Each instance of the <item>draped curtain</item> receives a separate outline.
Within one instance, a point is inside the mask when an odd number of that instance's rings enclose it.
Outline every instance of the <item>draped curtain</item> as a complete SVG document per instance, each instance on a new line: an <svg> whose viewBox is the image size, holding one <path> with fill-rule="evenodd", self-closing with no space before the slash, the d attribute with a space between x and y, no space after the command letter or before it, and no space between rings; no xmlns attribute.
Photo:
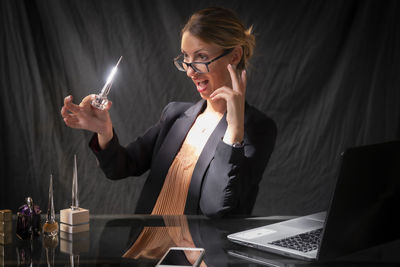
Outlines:
<svg viewBox="0 0 400 267"><path fill-rule="evenodd" d="M120 56L123 58L109 97L113 104L110 112L114 127L122 144L128 144L158 120L163 107L170 101L196 101L200 98L189 78L174 68L172 60L180 51L180 30L192 12L205 7L217 5L234 9L247 26L253 26L257 44L249 71L246 100L276 121L278 128L278 137L275 149L263 177L253 215L291 214L298 215L323 210L327 208L340 165L340 153L348 147L400 139L400 3L396 1L358 1L350 0L328 1L307 0L293 1L245 1L117 0L113 1L101 0L6 0L0 2L0 25L1 51L0 66L1 184L0 209L9 208L15 212L26 196L31 196L44 212L47 208L49 177L53 173L56 211L70 206L71 198L73 155L77 154L80 202L82 207L90 209L91 213L132 213L146 175L111 182L103 175L87 145L92 133L66 127L60 115L64 96L72 95L77 104L87 94L99 92L109 72Z"/></svg>

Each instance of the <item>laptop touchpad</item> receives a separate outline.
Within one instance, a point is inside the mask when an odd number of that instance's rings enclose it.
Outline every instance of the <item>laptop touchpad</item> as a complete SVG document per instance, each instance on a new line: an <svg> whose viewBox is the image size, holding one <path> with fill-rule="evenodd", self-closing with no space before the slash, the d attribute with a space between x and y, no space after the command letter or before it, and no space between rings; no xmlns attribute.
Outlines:
<svg viewBox="0 0 400 267"><path fill-rule="evenodd" d="M282 222L282 225L286 227L289 227L299 229L311 229L309 230L321 228L323 227L323 222L314 220L309 218L298 218L300 219L287 220L289 221Z"/></svg>

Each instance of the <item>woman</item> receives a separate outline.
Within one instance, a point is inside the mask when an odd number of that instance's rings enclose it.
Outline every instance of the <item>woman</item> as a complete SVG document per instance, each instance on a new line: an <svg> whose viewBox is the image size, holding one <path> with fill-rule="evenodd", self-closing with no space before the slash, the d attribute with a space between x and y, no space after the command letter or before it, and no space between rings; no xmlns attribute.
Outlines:
<svg viewBox="0 0 400 267"><path fill-rule="evenodd" d="M238 214L250 214L256 198L259 183L273 149L276 137L276 127L274 122L259 111L245 102L246 80L246 68L254 48L255 40L250 27L248 31L230 9L214 7L201 10L193 14L181 31L181 55L174 60L175 66L192 79L202 99L195 104L191 103L172 102L164 108L160 120L143 135L125 147L120 145L109 115L110 102L105 110L97 110L90 105L93 95L85 97L79 105L73 104L71 96L65 98L61 113L67 126L74 128L87 129L95 133L89 145L98 159L100 166L109 179L119 179L131 176L138 176L150 169L150 173L146 181L137 204L136 213L169 214L204 214L208 216L220 216Z"/></svg>

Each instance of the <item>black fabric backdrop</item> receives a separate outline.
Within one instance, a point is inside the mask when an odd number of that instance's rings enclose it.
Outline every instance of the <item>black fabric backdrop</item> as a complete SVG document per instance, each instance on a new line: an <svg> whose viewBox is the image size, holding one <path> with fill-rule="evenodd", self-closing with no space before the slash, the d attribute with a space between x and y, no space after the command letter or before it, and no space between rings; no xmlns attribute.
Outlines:
<svg viewBox="0 0 400 267"><path fill-rule="evenodd" d="M158 120L162 108L170 101L197 101L199 97L192 83L185 75L174 68L172 60L180 51L180 30L189 15L196 10L212 5L220 5L234 9L248 26L253 25L257 40L257 45L249 74L247 100L276 121L279 131L276 147L263 178L254 211L254 215L291 214L303 214L326 209L340 163L340 154L346 147L387 141L400 138L400 1L177 1L170 0L102 1L7 0L0 2L1 56L0 62L1 160L1 198L0 209L11 208L14 212L29 194L45 211L47 207L47 193L50 173L54 174L55 205L57 210L68 207L71 201L73 155L77 154L81 206L90 209L91 213L132 213L146 176L116 181L106 179L87 146L91 133L81 130L74 130L65 126L60 115L63 98L71 93L77 103L85 96L100 90L110 70L120 56L124 57L109 97L113 102L111 117L121 142L126 145Z"/></svg>

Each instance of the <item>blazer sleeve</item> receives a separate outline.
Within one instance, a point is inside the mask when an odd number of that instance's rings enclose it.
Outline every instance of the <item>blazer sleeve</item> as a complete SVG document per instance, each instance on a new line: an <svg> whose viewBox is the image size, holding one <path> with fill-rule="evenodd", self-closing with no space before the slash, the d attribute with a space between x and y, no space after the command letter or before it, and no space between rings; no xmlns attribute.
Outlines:
<svg viewBox="0 0 400 267"><path fill-rule="evenodd" d="M150 169L153 155L155 151L160 133L165 128L165 124L168 119L168 111L171 105L171 103L164 108L160 120L155 125L151 127L141 136L127 146L125 147L119 144L117 133L116 135L115 131L112 139L104 150L100 150L98 144L97 134L94 134L89 143L89 146L96 157L100 166L107 178L115 180L125 178L129 176L138 176Z"/></svg>
<svg viewBox="0 0 400 267"><path fill-rule="evenodd" d="M230 145L226 144L221 140L218 144L216 150L215 155L204 178L200 200L200 208L202 213L210 217L218 217L237 214L250 214L255 202L258 191L258 185L260 181L274 147L277 133L277 128L275 122L259 112L250 118L245 125L244 147L235 148Z"/></svg>

